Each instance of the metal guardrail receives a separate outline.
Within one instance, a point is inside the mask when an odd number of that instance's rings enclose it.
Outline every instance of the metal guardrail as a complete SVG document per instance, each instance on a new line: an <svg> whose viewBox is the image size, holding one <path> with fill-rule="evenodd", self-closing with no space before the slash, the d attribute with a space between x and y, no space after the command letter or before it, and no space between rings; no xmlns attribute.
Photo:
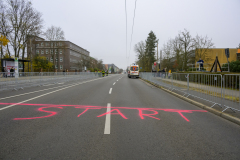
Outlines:
<svg viewBox="0 0 240 160"><path fill-rule="evenodd" d="M9 72L1 72L0 75L0 91L9 90L16 90L23 89L27 87L41 86L51 84L64 83L72 81L78 81L82 80L98 78L98 77L102 77L102 73L88 72L20 72L18 78L16 78Z"/></svg>
<svg viewBox="0 0 240 160"><path fill-rule="evenodd" d="M227 111L225 110L230 109L233 111L240 111L240 92L239 88L240 82L240 74L227 74L223 75L219 74L210 74L188 73L171 73L173 74L165 73L144 73L140 73L140 77L151 82L161 86L169 90L177 92L181 94L186 97L190 97L208 102L212 104L211 107L218 106L222 108L222 112Z"/></svg>

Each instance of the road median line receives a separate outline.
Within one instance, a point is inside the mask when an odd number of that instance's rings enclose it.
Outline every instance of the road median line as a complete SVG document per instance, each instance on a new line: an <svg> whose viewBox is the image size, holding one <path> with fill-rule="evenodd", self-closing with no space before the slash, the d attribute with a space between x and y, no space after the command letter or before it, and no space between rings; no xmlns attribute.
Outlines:
<svg viewBox="0 0 240 160"><path fill-rule="evenodd" d="M195 101L183 96L166 89L160 86L148 81L141 78L141 80L142 80L150 84L167 92L181 99L190 103L210 112L221 117L237 124L240 125L240 119L232 116L232 115L225 113L224 113L213 108L207 106L199 102Z"/></svg>

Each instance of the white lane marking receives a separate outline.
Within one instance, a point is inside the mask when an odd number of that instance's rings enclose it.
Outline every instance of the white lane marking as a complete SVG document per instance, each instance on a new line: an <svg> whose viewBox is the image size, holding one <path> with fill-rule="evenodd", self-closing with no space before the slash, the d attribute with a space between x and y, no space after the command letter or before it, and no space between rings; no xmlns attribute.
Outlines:
<svg viewBox="0 0 240 160"><path fill-rule="evenodd" d="M112 88L110 88L109 93L110 95L112 92Z"/></svg>
<svg viewBox="0 0 240 160"><path fill-rule="evenodd" d="M110 122L111 114L107 114L106 117L105 123L104 134L110 134ZM111 108L111 103L108 103L107 106L107 111L105 112L110 112Z"/></svg>
<svg viewBox="0 0 240 160"><path fill-rule="evenodd" d="M115 82L112 84L115 85L117 83Z"/></svg>
<svg viewBox="0 0 240 160"><path fill-rule="evenodd" d="M118 80L117 79L117 81L118 81Z"/></svg>
<svg viewBox="0 0 240 160"><path fill-rule="evenodd" d="M89 81L88 81L80 83L73 85L60 89L50 92L49 92L45 94L43 94L39 96L33 97L35 98L28 99L24 101L11 105L1 108L0 109L1 110L3 110L14 106L19 105L26 102L39 98L52 93L60 91L65 89L79 85L85 83L90 82L95 80L91 80Z"/></svg>
<svg viewBox="0 0 240 160"><path fill-rule="evenodd" d="M60 88L66 86L70 86L73 84L69 84L67 85L59 86L51 88L41 90L30 92L17 95L7 97L1 98L0 99L1 100L11 98L25 95L39 92L43 91L52 90L50 89ZM94 81L100 79L101 79L103 78L99 78L97 79L92 80L88 81L85 81L88 82ZM76 83L74 84L78 84L80 83ZM85 82L81 82L84 83L85 83Z"/></svg>
<svg viewBox="0 0 240 160"><path fill-rule="evenodd" d="M46 85L42 85L44 86L48 86L55 85L57 84L48 84Z"/></svg>

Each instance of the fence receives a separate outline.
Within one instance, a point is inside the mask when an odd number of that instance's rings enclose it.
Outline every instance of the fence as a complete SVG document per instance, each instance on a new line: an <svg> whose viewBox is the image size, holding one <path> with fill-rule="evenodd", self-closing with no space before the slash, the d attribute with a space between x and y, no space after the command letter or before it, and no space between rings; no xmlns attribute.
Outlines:
<svg viewBox="0 0 240 160"><path fill-rule="evenodd" d="M201 101L207 102L212 105L210 107L218 106L222 108L222 112L227 111L225 110L230 109L233 111L240 111L240 100L239 102L240 94L239 86L240 82L240 74L227 74L223 75L219 74L210 74L188 73L172 73L171 75L167 73L140 73L140 77L151 82L161 86L167 89L181 94L186 97L191 98L197 99Z"/></svg>
<svg viewBox="0 0 240 160"><path fill-rule="evenodd" d="M47 85L51 84L64 83L72 81L78 81L82 80L98 78L98 77L102 77L102 73L86 72L20 72L19 74L19 78L15 78L14 75L13 75L9 73L1 72L0 79L0 91L7 90L16 90L23 89L27 87L40 86Z"/></svg>

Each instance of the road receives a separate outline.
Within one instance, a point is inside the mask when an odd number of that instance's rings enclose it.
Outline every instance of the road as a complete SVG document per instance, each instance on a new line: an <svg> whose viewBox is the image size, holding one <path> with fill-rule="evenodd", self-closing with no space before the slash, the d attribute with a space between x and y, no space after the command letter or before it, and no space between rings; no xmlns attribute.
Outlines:
<svg viewBox="0 0 240 160"><path fill-rule="evenodd" d="M111 159L123 160L162 159L195 159L215 159L219 160L224 159L240 159L240 127L237 125L213 114L208 112L150 85L139 79L128 79L126 75L123 74L94 79L89 79L77 82L68 83L32 88L28 88L24 90L0 92L0 159L40 159L94 159L106 160Z"/></svg>

